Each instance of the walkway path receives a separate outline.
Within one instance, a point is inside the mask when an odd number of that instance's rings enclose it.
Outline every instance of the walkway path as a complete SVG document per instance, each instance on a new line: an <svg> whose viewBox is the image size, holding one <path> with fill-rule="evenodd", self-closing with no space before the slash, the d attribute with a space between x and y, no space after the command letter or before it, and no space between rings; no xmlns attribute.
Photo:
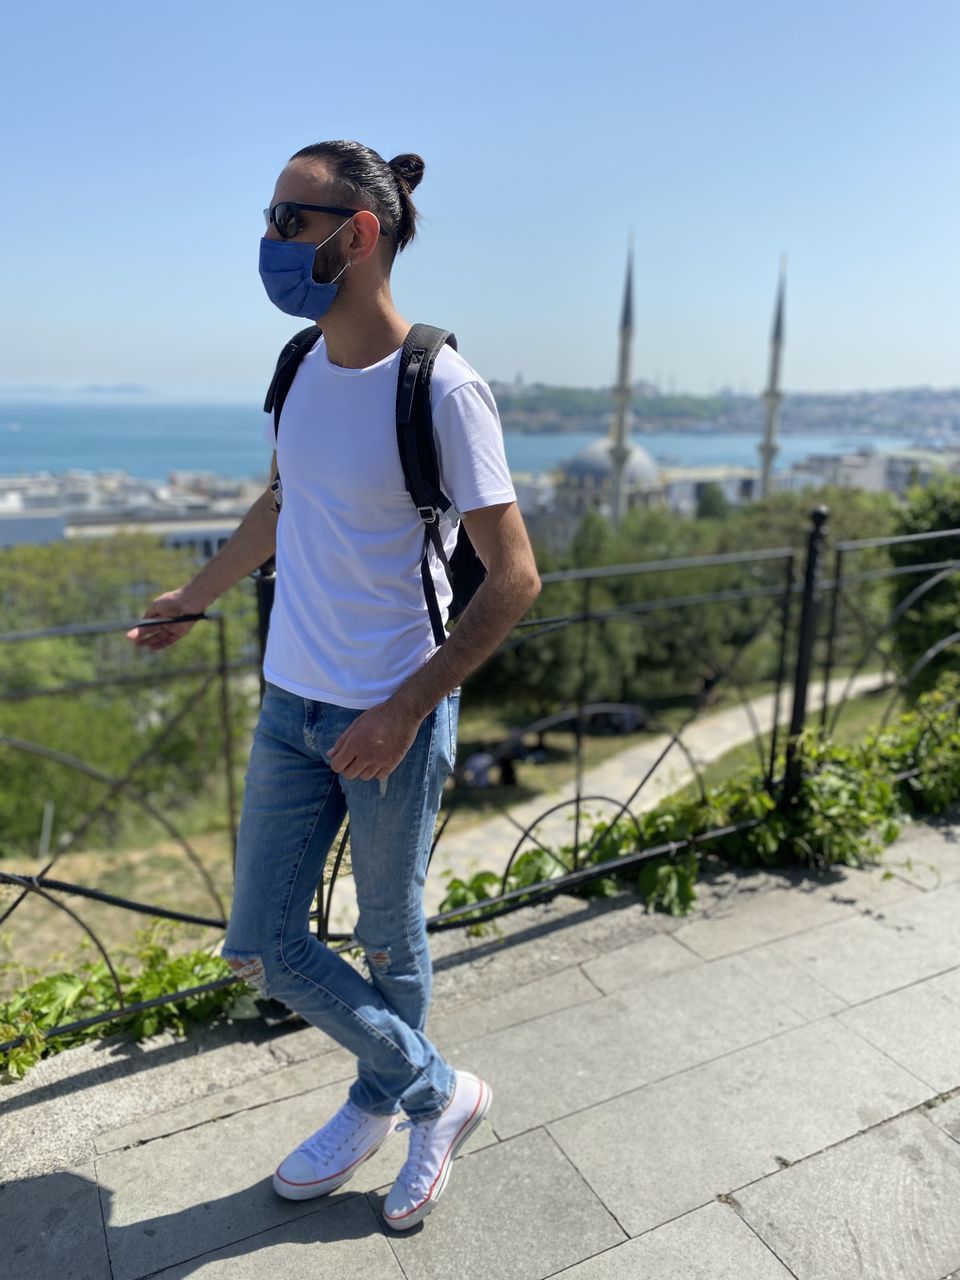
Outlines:
<svg viewBox="0 0 960 1280"><path fill-rule="evenodd" d="M327 1199L293 1203L277 1198L269 1182L276 1163L340 1104L353 1070L353 1061L312 1026L251 1022L206 1031L179 1045L166 1035L140 1046L83 1046L43 1062L18 1085L0 1089L0 1237L4 1280L254 1280L547 1280L943 1280L960 1267L960 831L946 827L912 829L887 854L894 871L843 869L827 877L732 871L701 881L698 910L686 920L648 914L630 897L590 903L565 899L506 918L504 940L436 937L436 1000L428 1029L453 1062L483 1074L495 1090L492 1111L456 1162L444 1200L422 1226L399 1238L381 1226L378 1209L405 1152L403 1135L393 1138L346 1186Z"/></svg>

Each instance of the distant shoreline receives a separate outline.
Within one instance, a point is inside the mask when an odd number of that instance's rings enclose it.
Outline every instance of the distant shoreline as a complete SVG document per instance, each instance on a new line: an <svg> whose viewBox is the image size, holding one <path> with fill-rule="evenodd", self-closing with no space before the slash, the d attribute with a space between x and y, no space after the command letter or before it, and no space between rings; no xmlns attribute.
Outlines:
<svg viewBox="0 0 960 1280"><path fill-rule="evenodd" d="M631 425L630 435L636 439L646 435L670 434L703 436L715 433L760 437L760 430L755 426L718 423L712 422L700 425L682 424L666 421L639 423L634 420ZM504 434L528 436L589 434L602 436L610 434L609 426L592 426L581 424L551 424L542 426L523 426L507 422L502 424ZM844 425L841 429L844 434L868 436L880 434L874 426L867 424ZM809 425L786 425L781 423L779 430L780 436L800 436L812 434ZM892 433L910 436L921 435L922 431L903 426ZM892 434L888 429L882 434Z"/></svg>
<svg viewBox="0 0 960 1280"><path fill-rule="evenodd" d="M0 473L12 476L71 471L101 473L118 470L143 479L160 479L174 472L201 472L230 477L266 477L274 444L268 419L260 407L232 408L221 406L152 406L141 402L135 405L0 406ZM901 412L902 406L875 407L849 404L841 410L823 409L814 414L783 411L776 469L786 469L806 455L851 453L866 448L881 451L946 446L960 438L960 401L956 411L938 404L936 410ZM720 414L662 422L638 413L631 431L634 444L662 466L734 465L756 467L763 426L758 405L747 418L734 419ZM610 417L595 413L517 415L505 409L501 413L507 459L512 472L547 472L607 437Z"/></svg>

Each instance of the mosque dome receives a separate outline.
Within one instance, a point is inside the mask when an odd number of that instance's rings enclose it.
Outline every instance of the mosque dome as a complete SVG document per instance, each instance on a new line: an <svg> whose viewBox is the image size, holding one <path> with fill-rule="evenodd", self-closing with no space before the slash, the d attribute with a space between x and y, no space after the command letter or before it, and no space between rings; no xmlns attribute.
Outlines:
<svg viewBox="0 0 960 1280"><path fill-rule="evenodd" d="M613 470L609 437L603 437L591 443L558 467L560 481L577 485L590 484L600 485L612 480ZM660 488L661 482L658 466L650 455L637 444L629 444L629 455L625 469L625 484L630 489L648 491Z"/></svg>

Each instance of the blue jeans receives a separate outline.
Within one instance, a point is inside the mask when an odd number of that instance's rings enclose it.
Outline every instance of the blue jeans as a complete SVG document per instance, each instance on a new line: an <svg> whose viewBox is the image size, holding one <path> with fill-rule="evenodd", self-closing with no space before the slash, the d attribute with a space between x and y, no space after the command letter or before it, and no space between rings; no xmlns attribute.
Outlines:
<svg viewBox="0 0 960 1280"><path fill-rule="evenodd" d="M282 1002L358 1056L358 1074L348 1094L358 1108L382 1116L402 1109L416 1121L439 1114L452 1096L455 1072L424 1033L433 979L423 905L426 868L444 783L454 766L460 689L445 697L424 719L407 754L386 780L349 779L331 769L327 758L339 736L362 711L304 698L268 682L253 739L238 833L234 897L221 955L240 964L234 970L263 993ZM346 813L349 817L351 858L359 911L355 937L365 954L369 979L309 931L309 910L329 852Z"/></svg>

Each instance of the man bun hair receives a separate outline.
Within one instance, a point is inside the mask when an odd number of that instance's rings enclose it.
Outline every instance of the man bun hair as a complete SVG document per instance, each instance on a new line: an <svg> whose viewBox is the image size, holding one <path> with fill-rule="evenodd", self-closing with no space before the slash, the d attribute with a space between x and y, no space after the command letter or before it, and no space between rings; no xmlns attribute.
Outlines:
<svg viewBox="0 0 960 1280"><path fill-rule="evenodd" d="M410 195L422 179L425 166L420 155L409 153L400 154L388 163L377 152L355 141L339 140L312 144L295 153L290 160L313 159L324 162L333 181L337 203L357 205L374 213L387 235L391 259L414 238L418 214Z"/></svg>
<svg viewBox="0 0 960 1280"><path fill-rule="evenodd" d="M404 153L395 157L389 162L389 166L399 180L404 181L411 192L418 186L424 174L425 164L422 157L414 153Z"/></svg>
<svg viewBox="0 0 960 1280"><path fill-rule="evenodd" d="M417 211L411 197L413 191L419 184L422 179L425 167L423 159L415 153L404 153L395 157L389 162L389 166L396 180L402 211L402 217L397 227L398 251L404 247L415 235Z"/></svg>

